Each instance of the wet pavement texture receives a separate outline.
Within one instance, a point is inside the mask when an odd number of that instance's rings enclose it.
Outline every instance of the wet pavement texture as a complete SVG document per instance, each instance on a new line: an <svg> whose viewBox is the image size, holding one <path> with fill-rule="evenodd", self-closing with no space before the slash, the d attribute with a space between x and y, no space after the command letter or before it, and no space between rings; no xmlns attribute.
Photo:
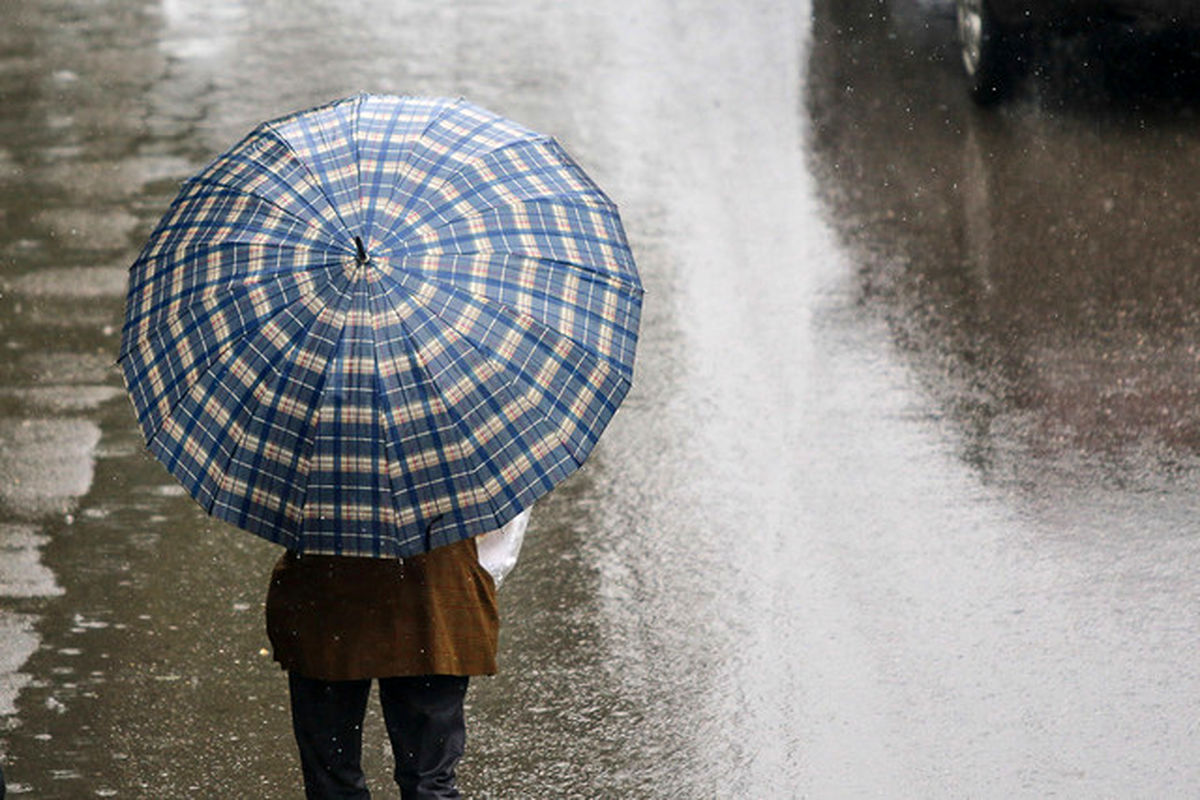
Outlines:
<svg viewBox="0 0 1200 800"><path fill-rule="evenodd" d="M939 0L603 4L579 2L252 2L7 0L0 38L0 753L13 797L299 797L283 677L266 654L261 608L274 546L208 519L144 451L115 367L126 268L183 179L262 120L359 91L460 95L557 137L619 204L647 289L635 388L585 468L537 506L521 563L503 589L502 674L473 682L461 785L469 797L1185 797L1200 783L1197 472L1200 443L1200 249L1194 188L1200 181L1197 74L1188 43L1119 31L1046 43L1016 99L994 111L972 108L957 68L951 5ZM396 797L381 720L371 712L364 754L376 797Z"/></svg>

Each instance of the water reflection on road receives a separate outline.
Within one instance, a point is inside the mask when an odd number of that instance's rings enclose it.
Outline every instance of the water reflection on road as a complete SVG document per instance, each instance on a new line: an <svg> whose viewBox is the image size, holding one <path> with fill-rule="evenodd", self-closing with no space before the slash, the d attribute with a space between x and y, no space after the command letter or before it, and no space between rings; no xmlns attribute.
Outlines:
<svg viewBox="0 0 1200 800"><path fill-rule="evenodd" d="M1144 52L1134 61L1076 62L1092 43L1072 39L1047 44L1040 71L1015 104L986 113L954 101L961 77L932 4L893 4L891 14L875 14L875 3L818 2L814 35L813 72L805 99L814 122L813 161L832 220L859 263L854 287L858 305L881 322L933 408L929 410L988 494L1014 513L1005 540L978 540L1013 568L989 558L969 577L971 596L955 598L979 625L992 628L966 647L940 638L953 630L944 586L930 597L907 579L882 579L911 603L909 625L937 648L924 665L897 654L897 673L909 685L927 681L946 702L920 711L929 721L911 730L958 734L917 741L913 763L948 771L949 795L1032 796L1055 790L1070 796L1184 795L1196 776L1195 691L1200 675L1189 653L1200 629L1194 573L1200 562L1195 485L1200 458L1200 306L1200 243L1195 234L1198 136L1194 101L1195 63L1185 50L1170 70ZM1126 56L1157 41L1134 37L1120 44ZM967 528L945 535L973 540L981 532ZM1183 77L1174 95L1162 75ZM1132 63L1148 64L1147 74L1133 74Z"/></svg>
<svg viewBox="0 0 1200 800"><path fill-rule="evenodd" d="M1200 407L1197 400L1200 263L1191 163L1196 148L1195 105L1162 93L1156 76L1144 77L1139 89L1124 75L1125 92L1079 98L1084 89L1047 82L1041 95L992 114L945 103L959 77L943 65L954 66L949 43L914 10L880 16L851 3L820 6L814 66L832 79L810 84L809 106L816 122L815 165L825 178L825 195L844 235L858 247L875 247L860 274L862 300L885 311L895 339L928 367L923 373L964 431L964 457L996 479L1040 483L1060 459L1090 458L1092 470L1061 464L1068 482L1110 468L1152 481L1189 464L1200 444ZM882 71L857 68L867 50L894 68ZM1099 82L1094 63L1076 82ZM885 131L891 138L887 148L877 146Z"/></svg>

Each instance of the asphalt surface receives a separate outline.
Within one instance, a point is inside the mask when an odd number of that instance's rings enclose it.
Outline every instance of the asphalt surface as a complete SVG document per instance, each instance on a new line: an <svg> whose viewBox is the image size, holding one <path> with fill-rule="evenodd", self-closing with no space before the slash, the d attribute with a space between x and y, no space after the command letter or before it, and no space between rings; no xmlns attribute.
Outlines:
<svg viewBox="0 0 1200 800"><path fill-rule="evenodd" d="M183 179L262 120L362 90L462 96L557 137L619 204L647 291L635 387L587 466L537 506L521 562L503 589L502 674L473 682L462 788L476 798L1188 797L1200 781L1196 476L1200 262L1195 194L1200 155L1190 40L1120 31L1047 43L1011 104L985 111L970 106L959 74L950 5L932 0L609 4L574 2L86 2L11 0L0 33L0 693L0 753L12 797L299 797L299 777L288 725L285 681L266 654L261 607L273 546L207 519L143 450L115 365L127 265ZM370 716L365 757L376 797L396 797L380 719Z"/></svg>

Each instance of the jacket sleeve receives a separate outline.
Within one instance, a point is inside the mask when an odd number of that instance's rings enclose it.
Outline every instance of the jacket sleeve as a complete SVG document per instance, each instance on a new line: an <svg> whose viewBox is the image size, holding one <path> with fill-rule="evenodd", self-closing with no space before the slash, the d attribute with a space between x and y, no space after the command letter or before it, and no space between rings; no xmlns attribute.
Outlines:
<svg viewBox="0 0 1200 800"><path fill-rule="evenodd" d="M516 564L530 517L531 510L527 509L499 529L478 535L476 539L479 563L485 568L492 577L497 589L505 577Z"/></svg>

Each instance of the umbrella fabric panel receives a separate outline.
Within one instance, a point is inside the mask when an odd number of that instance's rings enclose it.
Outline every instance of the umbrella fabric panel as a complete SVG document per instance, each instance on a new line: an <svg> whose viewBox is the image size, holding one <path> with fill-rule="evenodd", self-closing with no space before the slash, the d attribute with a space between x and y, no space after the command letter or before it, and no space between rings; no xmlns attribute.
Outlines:
<svg viewBox="0 0 1200 800"><path fill-rule="evenodd" d="M435 109L420 134L395 153L401 162L384 161L375 171L364 173L364 188L375 197L371 228L366 231L369 242L378 242L391 250L402 248L414 229L425 225L420 200L465 165L489 152L537 135L526 128L464 101L458 101ZM374 104L387 104L386 100L376 99Z"/></svg>
<svg viewBox="0 0 1200 800"><path fill-rule="evenodd" d="M171 211L154 235L154 243L140 257L140 262L161 264L173 260L176 250L198 242L213 245L229 242L297 247L306 246L347 252L345 239L337 240L322 228L300 219L277 202L258 197L240 189L201 183L192 183L185 186Z"/></svg>
<svg viewBox="0 0 1200 800"><path fill-rule="evenodd" d="M355 102L341 102L326 107L322 113L301 115L269 125L265 130L282 140L287 146L293 159L303 166L311 179L310 187L315 188L337 216L339 231L362 231L362 197L357 143Z"/></svg>
<svg viewBox="0 0 1200 800"><path fill-rule="evenodd" d="M210 309L215 296L261 288L276 280L283 282L314 280L308 272L328 267L341 261L316 250L225 242L220 244L188 246L180 249L170 267L156 273L147 267L148 281L131 288L127 303L127 313L121 355L143 344L150 335L182 331L174 323L179 317Z"/></svg>
<svg viewBox="0 0 1200 800"><path fill-rule="evenodd" d="M599 221L589 214L576 214L575 210L530 203L518 209L491 209L475 219L462 220L439 229L437 241L423 244L427 252L466 256L498 254L536 261L558 276L550 285L564 292L540 319L611 362L620 370L630 374L642 299L640 286L623 281L627 248L619 232L588 225ZM563 225L568 219L586 233L579 238L567 239ZM425 255L415 244L413 253L405 258L405 265L420 263L446 263L436 258L425 262L413 257ZM534 270L517 279L532 287L540 271ZM527 300L516 307L531 307Z"/></svg>
<svg viewBox="0 0 1200 800"><path fill-rule="evenodd" d="M353 239L332 240L322 230L297 219L274 203L223 187L193 186L188 187L155 232L155 237L131 268L129 294L142 298L160 288L169 291L177 279L197 269L188 259L202 256L204 252L230 244L273 246L293 250L309 249L342 257L353 254Z"/></svg>
<svg viewBox="0 0 1200 800"><path fill-rule="evenodd" d="M488 152L430 179L420 194L413 197L410 202L421 227L404 230L404 240L428 237L429 230L461 218L471 216L487 209L512 205L534 200L559 200L569 203L602 207L615 212L615 206L587 177L552 138L540 137L517 141Z"/></svg>
<svg viewBox="0 0 1200 800"><path fill-rule="evenodd" d="M294 476L305 472L306 441L330 363L343 327L345 298L309 294L269 318L255 333L223 352L191 387L147 445L208 512L285 545L298 544L301 496Z"/></svg>
<svg viewBox="0 0 1200 800"><path fill-rule="evenodd" d="M411 154L421 136L437 116L455 105L448 99L410 97L401 102L391 97L364 97L351 100L358 108L356 131L359 159L359 172L362 185L375 189L364 193L364 238L371 247L381 243L383 223L379 219L382 207L393 209L391 218L395 218L395 210L404 205L397 199L401 179L408 171Z"/></svg>
<svg viewBox="0 0 1200 800"><path fill-rule="evenodd" d="M235 355L251 344L250 337L285 309L300 303L317 292L318 282L311 273L299 272L264 284L248 285L239 284L206 292L171 320L170 324L154 328L122 361L140 423L149 438L155 436L184 394L222 354Z"/></svg>
<svg viewBox="0 0 1200 800"><path fill-rule="evenodd" d="M429 284L422 293L395 293L390 297L406 316L405 325L416 360L435 385L438 402L446 405L462 421L463 447L477 447L488 454L494 472L503 473L511 462L521 462L530 451L544 458L557 449L566 448L566 454L554 457L556 463L574 455L558 425L545 424L552 412L547 407L552 392L564 390L573 378L565 373L571 367L563 355L543 345L529 321L523 319L517 326L503 326L434 286Z"/></svg>
<svg viewBox="0 0 1200 800"><path fill-rule="evenodd" d="M151 334L176 335L182 330L178 324L179 317L210 309L214 296L267 287L274 282L286 283L313 279L309 272L323 270L341 259L309 248L278 247L228 242L210 246L180 248L171 269L154 270L154 264L139 265L139 270L131 274L131 282L139 280L139 273L150 275L143 283L133 285L127 298L127 314L123 332L122 356L144 343Z"/></svg>
<svg viewBox="0 0 1200 800"><path fill-rule="evenodd" d="M389 299L377 294L371 299L375 317L384 323L377 330L376 347L379 387L383 408L380 422L387 443L388 475L392 488L391 497L396 508L398 525L408 529L397 549L407 546L431 547L427 535L432 524L452 511L463 489L455 485L455 479L469 470L462 465L473 458L473 453L459 453L457 423L449 414L432 375L423 367L413 346L413 332L402 320L409 316L408 309L400 309Z"/></svg>
<svg viewBox="0 0 1200 800"><path fill-rule="evenodd" d="M609 209L566 204L552 200L534 200L503 207L485 209L472 216L461 218L432 231L406 248L407 253L431 252L461 254L500 252L560 262L567 268L589 271L625 288L630 295L641 295L640 286L630 276L630 259L623 233L616 224L617 215Z"/></svg>
<svg viewBox="0 0 1200 800"><path fill-rule="evenodd" d="M389 329L377 331L377 343L387 414L394 494L400 522L427 548L500 526L578 466L549 431L537 431L543 424L541 417L506 386L507 377L438 319L400 294L375 299L383 317L403 321ZM536 453L539 464L528 464L532 453Z"/></svg>
<svg viewBox="0 0 1200 800"><path fill-rule="evenodd" d="M301 161L289 143L271 128L271 124L264 124L185 183L178 202L193 194L208 192L210 187L220 187L270 202L300 222L323 231L325 241L345 245L345 225L336 208L331 204L325 188L313 174L309 165Z"/></svg>
<svg viewBox="0 0 1200 800"><path fill-rule="evenodd" d="M641 303L640 291L588 270L574 270L555 260L500 253L474 253L466 255L442 254L410 254L403 257L402 266L406 272L422 276L446 289L504 306L566 336L627 374L632 371Z"/></svg>
<svg viewBox="0 0 1200 800"><path fill-rule="evenodd" d="M303 514L301 525L307 551L367 554L374 556L408 554L425 549L412 544L422 531L401 532L392 496L385 440L381 433L381 388L378 381L379 368L370 294L364 281L352 284L350 305L319 397L314 404L317 410L309 434L312 438L302 496L298 491L297 503ZM257 462L250 471L251 477L263 467Z"/></svg>
<svg viewBox="0 0 1200 800"><path fill-rule="evenodd" d="M592 445L616 408L604 399L609 396L623 397L630 378L564 335L500 305L488 303L462 292L451 291L434 282L421 282L405 274L397 281L406 291L403 298L425 312L427 321L436 322L439 336L421 331L444 347L455 346L454 355L465 362L481 354L489 365L504 371L510 381L520 386L525 399L545 418L555 420L559 439L579 459ZM441 389L456 400L459 393L451 387Z"/></svg>
<svg viewBox="0 0 1200 800"><path fill-rule="evenodd" d="M336 247L315 230L268 201L229 190L188 184L130 270L121 356L194 303L193 294L239 282L254 283L272 277L323 266L346 255L346 246Z"/></svg>

